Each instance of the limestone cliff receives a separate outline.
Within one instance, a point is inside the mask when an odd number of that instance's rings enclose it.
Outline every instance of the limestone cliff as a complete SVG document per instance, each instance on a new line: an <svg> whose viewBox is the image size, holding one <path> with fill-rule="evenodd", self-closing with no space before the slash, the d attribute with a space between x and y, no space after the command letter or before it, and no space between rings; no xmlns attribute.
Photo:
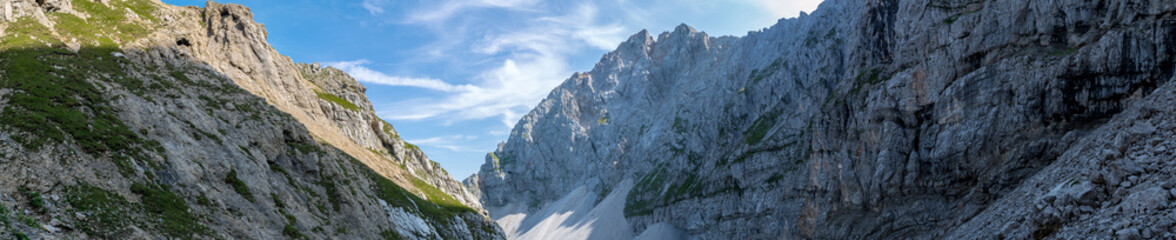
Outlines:
<svg viewBox="0 0 1176 240"><path fill-rule="evenodd" d="M562 234L585 238L619 238L669 236L726 239L814 238L818 239L971 238L1173 238L1173 228L1173 133L1173 75L1176 65L1176 3L1169 1L1088 1L826 0L815 13L781 21L772 27L740 37L713 37L684 25L658 36L641 31L604 56L591 72L574 74L517 124L506 142L488 156L480 172L466 181L510 237L539 238Z"/></svg>
<svg viewBox="0 0 1176 240"><path fill-rule="evenodd" d="M93 1L89 0L4 0L0 25L0 135L0 236L15 238L224 238L267 239L284 237L319 239L333 238L502 239L501 232L463 188L421 153L396 138L391 126L375 118L360 86L352 81L327 83L323 79L306 77L300 67L268 45L264 26L254 22L247 7L208 2L204 8L171 6L150 0ZM363 109L346 109L340 102L363 103Z"/></svg>
<svg viewBox="0 0 1176 240"><path fill-rule="evenodd" d="M397 163L414 178L436 187L446 194L450 195L463 204L481 210L481 205L475 196L471 195L462 184L454 179L437 163L431 160L417 147L402 140L392 125L378 118L364 93L367 89L341 70L329 67L324 68L317 64L297 64L300 73L317 87L316 94L320 96L322 111L337 124L344 134L360 146L367 149L389 161Z"/></svg>

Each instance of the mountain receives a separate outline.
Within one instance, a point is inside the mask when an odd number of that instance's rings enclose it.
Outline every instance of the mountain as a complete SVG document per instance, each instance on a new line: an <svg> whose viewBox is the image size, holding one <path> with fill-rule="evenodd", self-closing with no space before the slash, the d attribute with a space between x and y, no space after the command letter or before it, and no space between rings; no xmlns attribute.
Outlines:
<svg viewBox="0 0 1176 240"><path fill-rule="evenodd" d="M376 117L362 85L341 71L312 64L297 64L268 45L264 26L253 21L248 7L208 2L203 8L170 6L155 0L4 0L0 22L0 172L0 237L17 239L96 238L109 239L210 238L245 239L301 238L312 239L503 239L503 233L488 217L475 196L417 148L401 139L392 125Z"/></svg>
<svg viewBox="0 0 1176 240"><path fill-rule="evenodd" d="M517 123L507 141L487 156L480 172L465 181L509 237L523 239L625 239L632 238L769 239L1019 239L1032 238L1105 239L1172 238L1176 214L1173 210L1175 178L1176 82L1176 2L1162 0L1104 1L825 0L817 10L741 37L713 37L685 25L661 34L637 33L607 55L589 72L574 74Z"/></svg>

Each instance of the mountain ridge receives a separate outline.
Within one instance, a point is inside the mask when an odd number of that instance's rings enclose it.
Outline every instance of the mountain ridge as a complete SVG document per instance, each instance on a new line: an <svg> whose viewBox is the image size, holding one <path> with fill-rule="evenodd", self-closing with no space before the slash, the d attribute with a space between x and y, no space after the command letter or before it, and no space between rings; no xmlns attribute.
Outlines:
<svg viewBox="0 0 1176 240"><path fill-rule="evenodd" d="M418 149L402 141L393 127L375 116L360 84L338 70L294 63L266 43L267 33L245 6L208 1L204 7L175 7L153 0L104 1L20 0L4 2L0 25L0 104L6 119L0 123L0 157L7 169L0 188L0 214L5 218L2 235L10 237L52 238L70 236L90 238L381 238L499 239L503 237L468 191Z"/></svg>
<svg viewBox="0 0 1176 240"><path fill-rule="evenodd" d="M1171 187L1170 161L1155 161L1172 154L1165 141L1135 142L1126 139L1164 139L1172 135L1168 117L1144 114L1140 124L1126 119L1140 111L1167 112L1174 68L1171 17L1176 5L1164 1L1128 2L877 0L867 1L827 0L814 12L741 37L711 37L683 25L654 37L643 30L606 55L590 72L573 74L515 126L508 140L487 156L480 172L466 181L509 237L525 239L552 232L573 233L574 240L599 238L592 225L577 217L586 212L623 212L624 216L603 222L625 222L636 236L647 231L683 233L692 238L1017 238L1043 237L1102 238L1138 235L1171 236L1169 204L1157 203ZM615 194L626 181L634 182L622 209L595 201L567 204L574 199L598 199ZM1132 224L1099 224L1123 220L1160 221L1158 227ZM1105 139L1121 139L1105 155L1081 155L1104 150ZM1133 126L1154 130L1115 133Z"/></svg>

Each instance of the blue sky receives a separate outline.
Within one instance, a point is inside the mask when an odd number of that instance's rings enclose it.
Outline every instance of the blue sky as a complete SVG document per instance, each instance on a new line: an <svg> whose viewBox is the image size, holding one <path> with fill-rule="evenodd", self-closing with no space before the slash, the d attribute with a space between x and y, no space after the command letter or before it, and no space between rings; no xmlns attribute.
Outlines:
<svg viewBox="0 0 1176 240"><path fill-rule="evenodd" d="M822 0L597 0L575 1L518 0L219 0L251 7L257 21L266 25L270 43L280 52L299 62L319 62L345 70L366 86L377 115L393 124L404 139L419 146L459 180L477 171L484 160L484 155L506 139L512 126L554 88L574 73L589 71L601 57L631 35L645 29L655 34L671 30L682 22L708 34L744 36L747 32L769 27L781 18L795 17L802 11L811 12ZM204 0L162 0L168 4L204 6Z"/></svg>

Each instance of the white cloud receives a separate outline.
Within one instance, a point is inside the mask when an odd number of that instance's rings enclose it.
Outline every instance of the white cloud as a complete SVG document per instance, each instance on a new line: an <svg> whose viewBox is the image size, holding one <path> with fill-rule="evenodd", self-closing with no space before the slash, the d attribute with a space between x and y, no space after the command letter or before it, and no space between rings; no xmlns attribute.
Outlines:
<svg viewBox="0 0 1176 240"><path fill-rule="evenodd" d="M797 17L801 11L810 13L816 9L823 0L789 0L785 1L777 0L751 0L752 2L770 12L775 16L780 18L789 17Z"/></svg>
<svg viewBox="0 0 1176 240"><path fill-rule="evenodd" d="M415 99L395 104L399 106L409 106L380 112L381 115L394 120L423 120L427 119L440 120L447 124L455 121L488 118L501 115L516 118L535 105L552 88L562 80L561 73L567 71L563 59L549 56L524 57L522 63L511 60L504 61L502 65L483 73L479 78L484 81L481 86L464 88L460 91L440 99ZM511 126L513 122L504 119L504 125Z"/></svg>
<svg viewBox="0 0 1176 240"><path fill-rule="evenodd" d="M361 5L364 9L368 10L370 14L375 15L380 14L384 12L384 9L380 6L384 3L383 2L382 0L364 0L361 4Z"/></svg>
<svg viewBox="0 0 1176 240"><path fill-rule="evenodd" d="M599 14L596 6L589 4L581 4L573 11L574 13L570 15L549 19L557 26L566 26L572 29L571 37L586 43L601 50L610 51L616 48L620 43L626 39L628 33L628 29L616 22L605 24L595 24L595 20Z"/></svg>
<svg viewBox="0 0 1176 240"><path fill-rule="evenodd" d="M541 15L530 18L524 25L483 34L482 38L460 44L452 41L432 46L450 46L457 49L432 49L425 52L470 52L463 58L486 59L500 59L473 76L469 81L476 84L459 86L443 85L431 88L453 90L451 95L431 99L413 99L396 103L398 108L381 111L381 116L395 120L441 120L444 125L459 121L501 117L502 124L510 128L524 114L532 108L556 86L572 74L568 58L587 46L603 50L611 50L626 38L627 29L617 23L598 24L598 11L593 5L584 4L568 9L566 15ZM363 63L335 66L354 75L362 81L374 81L384 75L359 66ZM464 34L438 31L438 35ZM466 29L469 27L459 26L454 29ZM466 45L469 49L459 49Z"/></svg>
<svg viewBox="0 0 1176 240"><path fill-rule="evenodd" d="M485 149L478 149L462 146L461 142L475 140L479 138L477 136L455 135L451 135L449 136L442 136L422 139L406 140L404 141L417 145L441 148L456 152L485 152Z"/></svg>
<svg viewBox="0 0 1176 240"><path fill-rule="evenodd" d="M368 60L358 60L356 61L330 62L325 64L346 72L358 81L366 83L394 86L403 86L424 88L429 89L448 92L453 92L465 90L474 87L467 85L453 85L437 79L427 78L409 78L405 77L391 76L375 71L362 65L370 64Z"/></svg>
<svg viewBox="0 0 1176 240"><path fill-rule="evenodd" d="M520 10L533 5L539 2L538 0L449 0L447 1L441 1L437 6L413 12L408 16L406 22L416 23L442 21L446 20L458 13L466 10L480 8L502 8Z"/></svg>

